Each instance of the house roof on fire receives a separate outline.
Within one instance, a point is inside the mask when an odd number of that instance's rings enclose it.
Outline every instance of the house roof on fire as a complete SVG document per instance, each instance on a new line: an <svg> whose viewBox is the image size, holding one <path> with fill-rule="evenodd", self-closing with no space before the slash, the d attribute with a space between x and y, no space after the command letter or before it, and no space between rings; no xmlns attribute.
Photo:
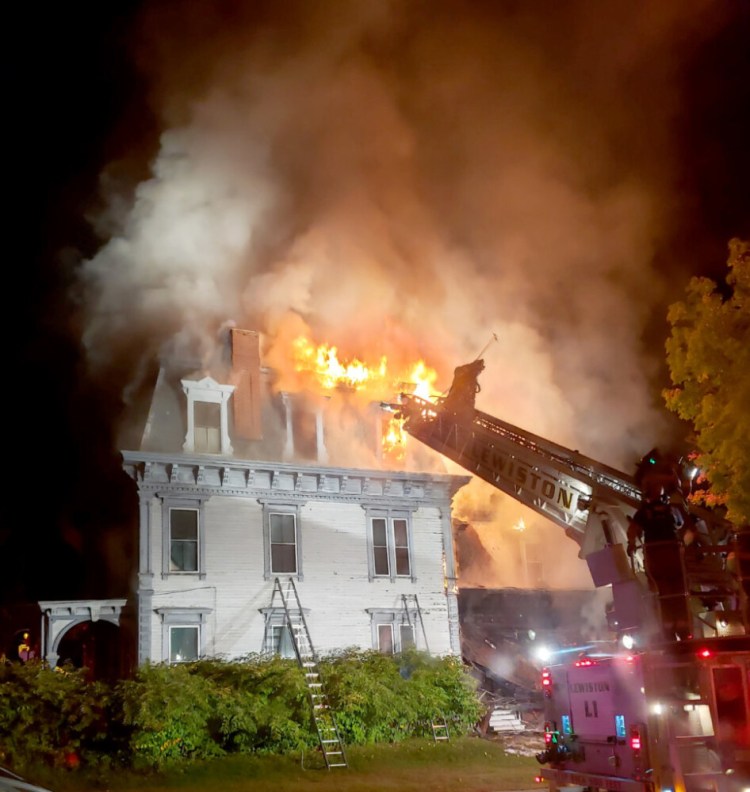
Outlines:
<svg viewBox="0 0 750 792"><path fill-rule="evenodd" d="M232 327L223 332L215 349L207 356L187 348L184 344L171 343L162 350L157 370L142 391L143 398L136 421L121 435L120 446L127 457L134 454L194 456L208 454L237 461L250 460L342 472L352 468L382 477L383 471L392 470L394 480L406 476L402 465L392 465L382 457L382 427L388 416L379 403L367 403L342 395L333 406L330 398L311 392L285 393L276 387L276 371L262 364L259 333ZM434 480L443 480L452 494L471 477L411 471L409 475Z"/></svg>

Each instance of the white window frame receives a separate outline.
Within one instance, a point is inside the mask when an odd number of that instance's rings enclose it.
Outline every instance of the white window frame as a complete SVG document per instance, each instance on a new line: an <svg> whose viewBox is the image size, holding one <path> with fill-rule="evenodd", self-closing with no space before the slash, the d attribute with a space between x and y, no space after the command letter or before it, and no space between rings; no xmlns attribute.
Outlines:
<svg viewBox="0 0 750 792"><path fill-rule="evenodd" d="M417 581L415 566L415 561L412 512L400 509L390 509L374 508L365 506L367 525L367 543L368 577L371 582L376 579L382 580L387 579L394 583L397 579L409 579L413 582ZM374 520L385 520L388 564L388 574L376 574L375 566ZM407 554L409 565L409 572L405 574L397 574L397 550L394 523L398 520L403 520L406 526L407 548Z"/></svg>
<svg viewBox="0 0 750 792"><path fill-rule="evenodd" d="M294 647L294 642L284 609L280 607L268 607L259 610L264 615L265 622L261 654L269 656L279 656L286 659L296 659L296 653ZM280 654L276 651L277 647L273 635L276 629L285 627L290 630L289 639L291 650L289 655ZM303 608L302 612L306 620L310 612L308 608Z"/></svg>
<svg viewBox="0 0 750 792"><path fill-rule="evenodd" d="M200 659L206 656L206 618L213 610L209 608L186 608L167 607L156 609L156 613L162 618L162 658L169 664L176 664L182 662L192 662L196 659ZM172 644L171 639L174 628L188 628L197 630L197 640L198 654L197 658L190 658L178 661L172 660L171 653Z"/></svg>
<svg viewBox="0 0 750 792"><path fill-rule="evenodd" d="M402 608L367 608L367 612L370 616L372 645L373 649L381 652L379 628L385 626L390 626L393 644L394 654L399 654L406 648L419 649L418 632L415 626L417 615L416 611L411 609L407 612ZM411 630L412 642L409 647L404 647L404 640L403 629L407 625Z"/></svg>
<svg viewBox="0 0 750 792"><path fill-rule="evenodd" d="M200 649L201 643L201 625L168 625L167 628L169 634L168 643L168 650L167 659L169 664L176 664L186 662L194 662L200 659L201 655ZM195 632L195 637L196 655L193 657L178 658L173 658L173 650L172 640L176 630L189 630Z"/></svg>
<svg viewBox="0 0 750 792"><path fill-rule="evenodd" d="M290 577L302 581L303 577L302 561L303 557L302 550L302 537L300 513L302 504L297 503L269 501L261 501L263 508L264 571L264 579L269 580L276 577ZM275 572L272 567L271 526L272 514L290 515L294 516L295 534L295 550L296 572Z"/></svg>
<svg viewBox="0 0 750 792"><path fill-rule="evenodd" d="M194 403L199 402L215 403L220 405L220 422L219 433L220 444L219 453L230 456L233 452L229 434L228 402L235 389L235 386L221 384L209 377L205 377L199 381L185 379L181 381L182 387L187 399L187 430L183 447L185 453L195 453L195 418Z"/></svg>
<svg viewBox="0 0 750 792"><path fill-rule="evenodd" d="M178 499L166 497L162 500L162 578L166 578L171 575L182 576L198 576L201 580L206 577L205 560L205 538L204 515L204 503L202 499ZM172 510L197 511L197 568L193 570L171 570L171 514Z"/></svg>

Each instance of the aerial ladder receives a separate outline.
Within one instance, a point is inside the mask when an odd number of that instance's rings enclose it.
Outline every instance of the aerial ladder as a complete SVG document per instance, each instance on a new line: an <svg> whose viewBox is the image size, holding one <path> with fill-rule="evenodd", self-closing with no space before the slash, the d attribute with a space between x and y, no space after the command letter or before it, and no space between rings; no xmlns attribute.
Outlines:
<svg viewBox="0 0 750 792"><path fill-rule="evenodd" d="M405 432L562 528L566 535L580 546L579 556L587 561L595 587L612 585L613 608L608 615L610 625L619 633L657 630L660 604L645 575L641 548L629 558L626 551L629 521L643 501L643 494L635 477L476 409L477 379L484 367L482 359L457 368L449 393L433 401L403 392L393 409L404 419ZM748 632L747 589L740 576L727 569L727 557L738 557L737 537L730 524L705 509L690 506L691 517L703 527L704 535L700 565L682 558L683 595L695 635L715 635L734 631ZM660 463L654 457L643 464Z"/></svg>

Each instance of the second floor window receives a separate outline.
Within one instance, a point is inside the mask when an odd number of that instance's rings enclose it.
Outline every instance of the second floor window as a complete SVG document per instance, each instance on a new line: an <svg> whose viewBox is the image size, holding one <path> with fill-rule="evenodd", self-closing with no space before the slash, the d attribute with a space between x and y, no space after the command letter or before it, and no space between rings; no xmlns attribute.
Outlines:
<svg viewBox="0 0 750 792"><path fill-rule="evenodd" d="M386 513L382 516L370 515L370 557L369 561L370 571L370 577L387 577L393 579L397 577L413 577L411 528L408 515L402 513L398 515Z"/></svg>
<svg viewBox="0 0 750 792"><path fill-rule="evenodd" d="M170 550L170 561L169 568L170 572L197 572L199 568L199 513L197 509L170 508L169 512Z"/></svg>
<svg viewBox="0 0 750 792"><path fill-rule="evenodd" d="M296 515L288 513L271 513L269 515L270 547L271 574L297 574L296 520Z"/></svg>
<svg viewBox="0 0 750 792"><path fill-rule="evenodd" d="M301 520L301 510L304 504L278 501L261 501L263 508L264 572L264 579L269 580L277 576L293 576L299 580L303 580L303 562Z"/></svg>

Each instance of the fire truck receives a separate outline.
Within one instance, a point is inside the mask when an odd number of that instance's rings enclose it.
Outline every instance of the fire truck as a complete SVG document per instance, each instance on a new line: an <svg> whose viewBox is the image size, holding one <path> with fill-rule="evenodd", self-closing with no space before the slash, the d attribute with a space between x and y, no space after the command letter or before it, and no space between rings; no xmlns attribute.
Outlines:
<svg viewBox="0 0 750 792"><path fill-rule="evenodd" d="M629 522L643 501L644 481L660 477L683 485L688 474L683 464L652 450L631 476L474 408L482 360L458 368L448 394L433 401L403 393L394 409L403 417L405 432L561 527L580 546L579 557L586 559L595 587L612 587L606 620L613 639L606 650L584 653L542 669L541 686L544 704L544 746L538 755L540 778L554 792L561 787L619 792L750 792L750 547L750 528L740 530L706 510L683 504L699 539L689 546L681 541L670 543L678 549L664 570L673 584L665 590L656 584L654 571L643 564L643 546L627 551ZM678 613L681 631L675 631L674 613Z"/></svg>

